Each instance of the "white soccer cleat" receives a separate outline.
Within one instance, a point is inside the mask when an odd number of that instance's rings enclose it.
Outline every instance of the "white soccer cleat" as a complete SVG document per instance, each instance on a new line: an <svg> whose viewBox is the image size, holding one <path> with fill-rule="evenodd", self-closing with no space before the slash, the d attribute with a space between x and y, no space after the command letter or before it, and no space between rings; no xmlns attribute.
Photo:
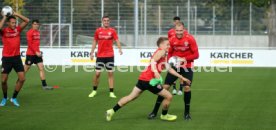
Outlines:
<svg viewBox="0 0 276 130"><path fill-rule="evenodd" d="M98 92L93 90L89 95L88 97L94 97L97 93Z"/></svg>
<svg viewBox="0 0 276 130"><path fill-rule="evenodd" d="M180 89L177 94L180 95L184 94L183 93Z"/></svg>
<svg viewBox="0 0 276 130"><path fill-rule="evenodd" d="M175 89L173 89L172 94L175 95L177 94L177 90Z"/></svg>
<svg viewBox="0 0 276 130"><path fill-rule="evenodd" d="M117 98L114 93L115 92L110 92L109 97L113 98Z"/></svg>
<svg viewBox="0 0 276 130"><path fill-rule="evenodd" d="M112 119L113 114L114 116L115 111L112 109L110 109L106 111L106 119L107 121L111 121Z"/></svg>

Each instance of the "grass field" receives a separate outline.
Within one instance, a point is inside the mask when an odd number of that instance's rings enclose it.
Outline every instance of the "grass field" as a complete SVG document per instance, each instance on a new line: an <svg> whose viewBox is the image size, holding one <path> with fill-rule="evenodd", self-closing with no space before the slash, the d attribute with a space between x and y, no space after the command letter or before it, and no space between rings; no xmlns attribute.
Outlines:
<svg viewBox="0 0 276 130"><path fill-rule="evenodd" d="M0 130L15 129L24 129L28 130L35 129L77 129L82 130L86 129L99 130L198 130L276 130L276 68L233 68L233 72L229 73L219 73L199 72L195 73L192 89L192 100L191 111L193 120L188 122L183 120L183 96L175 96L170 108L169 113L178 115L177 121L173 122L168 122L162 121L158 118L154 120L148 120L146 115L151 111L156 99L156 96L147 91L142 94L141 97L118 111L111 122L106 122L105 117L105 111L114 106L120 97L124 96L130 92L137 81L138 72L124 72L115 72L115 92L119 98L114 99L108 98L108 87L106 73L102 73L101 82L98 91L98 95L93 98L87 98L92 88L91 82L91 78L94 73L84 72L80 67L79 72L74 72L74 69L67 69L65 73L61 73L61 66L54 72L46 72L47 80L49 85L57 85L60 87L52 91L45 91L40 88L41 84L36 67L33 67L26 76L26 81L23 89L20 93L18 99L21 105L18 109L9 102L5 107L0 107ZM8 95L10 98L14 89L14 84L16 77L14 72L10 75L9 82L9 91Z"/></svg>

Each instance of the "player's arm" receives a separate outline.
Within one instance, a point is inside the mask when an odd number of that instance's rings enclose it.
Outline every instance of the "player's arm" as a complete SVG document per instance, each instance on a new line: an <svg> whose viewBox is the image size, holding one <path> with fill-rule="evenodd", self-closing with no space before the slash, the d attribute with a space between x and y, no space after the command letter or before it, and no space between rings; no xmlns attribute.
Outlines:
<svg viewBox="0 0 276 130"><path fill-rule="evenodd" d="M26 27L30 20L26 17L22 15L15 12L14 13L13 15L19 17L23 22L20 23L21 30L22 30Z"/></svg>
<svg viewBox="0 0 276 130"><path fill-rule="evenodd" d="M6 20L7 17L6 16L2 14L2 20L0 22L0 29L2 29Z"/></svg>
<svg viewBox="0 0 276 130"><path fill-rule="evenodd" d="M198 47L194 38L192 38L194 37L190 35L189 38L190 47L192 52L192 55L187 56L184 58L188 61L189 61L193 60L198 59L199 56Z"/></svg>
<svg viewBox="0 0 276 130"><path fill-rule="evenodd" d="M123 54L120 41L119 42L118 36L116 31L114 29L113 34L113 39L114 39L119 50L119 54L122 55Z"/></svg>
<svg viewBox="0 0 276 130"><path fill-rule="evenodd" d="M175 76L179 78L185 82L189 85L191 84L191 81L188 79L184 77L178 73L173 69L170 67L168 66L170 65L167 65L168 69L169 67L168 72Z"/></svg>
<svg viewBox="0 0 276 130"><path fill-rule="evenodd" d="M92 46L90 55L90 59L93 60L94 56L94 52L97 44L97 40L96 42L95 37L92 42Z"/></svg>
<svg viewBox="0 0 276 130"><path fill-rule="evenodd" d="M158 71L156 67L157 61L159 61L161 57L162 57L167 53L163 50L161 50L157 52L156 53L152 58L150 62L151 66L151 70L154 72L155 78L159 78L158 79L160 78L160 73L159 75Z"/></svg>
<svg viewBox="0 0 276 130"><path fill-rule="evenodd" d="M116 43L119 50L120 55L122 55L123 54L120 42L117 38Z"/></svg>
<svg viewBox="0 0 276 130"><path fill-rule="evenodd" d="M172 58L173 48L173 43L172 45L173 42L170 38L169 43L170 41L170 47L168 51L168 55L167 58L168 60L171 56Z"/></svg>

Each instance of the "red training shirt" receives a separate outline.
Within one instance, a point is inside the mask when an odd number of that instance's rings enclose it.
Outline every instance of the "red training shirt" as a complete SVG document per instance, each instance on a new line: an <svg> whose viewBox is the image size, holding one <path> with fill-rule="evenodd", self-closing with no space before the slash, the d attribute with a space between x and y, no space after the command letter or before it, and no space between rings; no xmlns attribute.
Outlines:
<svg viewBox="0 0 276 130"><path fill-rule="evenodd" d="M145 71L142 72L139 77L139 80L148 81L149 81L154 78L155 78L154 73L151 68L151 64L150 64ZM159 59L156 63L156 67L158 72L161 73L161 72L165 67L166 61L166 57L163 57ZM157 52L161 50L159 47L154 53L152 57L151 56L151 60L152 58Z"/></svg>
<svg viewBox="0 0 276 130"><path fill-rule="evenodd" d="M118 40L118 37L116 32L115 29L111 28L105 28L101 27L97 29L96 30L96 31L94 35L94 39L98 42L98 48L97 57L114 57L113 42L114 40Z"/></svg>
<svg viewBox="0 0 276 130"><path fill-rule="evenodd" d="M7 27L1 30L2 39L3 45L2 56L4 57L8 57L19 56L20 54L20 35L21 31L22 31L20 26L18 26L14 29L10 29L12 28Z"/></svg>
<svg viewBox="0 0 276 130"><path fill-rule="evenodd" d="M195 40L193 36L189 34L184 34L182 38L177 38L176 36L169 39L170 43L170 48L168 54L168 58L170 58L172 56L177 56L183 58L185 58L187 62L187 64L184 64L180 67L187 68L192 68L194 60L198 58L199 57L198 48L198 47Z"/></svg>
<svg viewBox="0 0 276 130"><path fill-rule="evenodd" d="M39 45L40 47L40 32L38 30L30 29L27 33L27 43L28 41L27 55L36 55L36 52L40 52Z"/></svg>

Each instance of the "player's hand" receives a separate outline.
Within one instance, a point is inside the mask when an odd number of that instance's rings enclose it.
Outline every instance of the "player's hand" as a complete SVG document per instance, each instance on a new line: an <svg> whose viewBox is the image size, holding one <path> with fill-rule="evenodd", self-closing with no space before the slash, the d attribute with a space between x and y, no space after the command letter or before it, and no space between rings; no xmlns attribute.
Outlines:
<svg viewBox="0 0 276 130"><path fill-rule="evenodd" d="M158 72L154 72L154 74L155 78L159 79L160 78L160 74Z"/></svg>
<svg viewBox="0 0 276 130"><path fill-rule="evenodd" d="M119 54L122 55L123 54L122 49L119 49Z"/></svg>
<svg viewBox="0 0 276 130"><path fill-rule="evenodd" d="M36 54L38 57L42 57L42 56L41 52L36 52Z"/></svg>
<svg viewBox="0 0 276 130"><path fill-rule="evenodd" d="M17 12L12 12L14 13L10 15L18 16L18 13Z"/></svg>
<svg viewBox="0 0 276 130"><path fill-rule="evenodd" d="M92 61L94 58L94 52L92 53L91 51L90 58Z"/></svg>
<svg viewBox="0 0 276 130"><path fill-rule="evenodd" d="M181 78L185 83L186 81L187 85L190 85L191 83L192 82L188 79L183 77Z"/></svg>

